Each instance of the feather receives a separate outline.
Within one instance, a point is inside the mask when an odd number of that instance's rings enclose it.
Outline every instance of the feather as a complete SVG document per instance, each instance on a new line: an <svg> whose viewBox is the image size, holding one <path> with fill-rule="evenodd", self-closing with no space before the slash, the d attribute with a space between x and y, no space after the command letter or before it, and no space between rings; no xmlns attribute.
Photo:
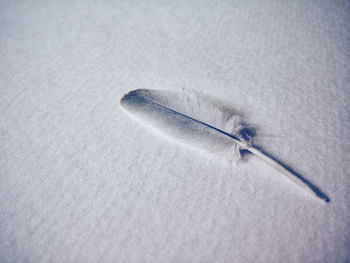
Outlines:
<svg viewBox="0 0 350 263"><path fill-rule="evenodd" d="M129 115L160 134L183 144L193 147L227 161L237 160L241 157L240 150L246 150L254 154L280 171L293 181L313 195L326 202L330 200L326 196L304 179L265 153L252 146L252 141L246 125L242 122L241 117L238 113L223 106L219 103L193 92L159 90L139 89L130 92L123 96L120 102L122 109L126 111Z"/></svg>

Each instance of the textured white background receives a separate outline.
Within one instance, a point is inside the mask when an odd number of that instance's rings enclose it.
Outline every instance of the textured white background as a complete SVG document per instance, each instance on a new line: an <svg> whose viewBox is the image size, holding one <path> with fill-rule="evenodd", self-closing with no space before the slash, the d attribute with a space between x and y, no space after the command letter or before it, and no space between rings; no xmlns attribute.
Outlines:
<svg viewBox="0 0 350 263"><path fill-rule="evenodd" d="M117 1L19 1L1 0L0 8L0 262L349 262L350 224L349 132L350 64L350 1ZM155 136L133 122L117 106L122 93L136 88L191 89L204 91L209 95L224 99L245 112L247 121L258 127L259 145L279 158L322 189L331 199L330 204L323 204L290 182L268 165L253 157L235 167L227 166Z"/></svg>

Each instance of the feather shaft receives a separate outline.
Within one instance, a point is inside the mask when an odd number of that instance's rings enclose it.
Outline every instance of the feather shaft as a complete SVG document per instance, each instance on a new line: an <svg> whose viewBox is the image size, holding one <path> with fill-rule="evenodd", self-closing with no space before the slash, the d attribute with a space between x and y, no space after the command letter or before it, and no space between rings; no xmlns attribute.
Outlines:
<svg viewBox="0 0 350 263"><path fill-rule="evenodd" d="M257 148L250 146L245 149L254 154L278 170L285 175L291 180L298 185L310 193L317 198L324 202L328 202L329 198L325 196L325 195L321 193L314 187L308 183L307 183L299 177L289 170L283 165L264 153L258 150Z"/></svg>

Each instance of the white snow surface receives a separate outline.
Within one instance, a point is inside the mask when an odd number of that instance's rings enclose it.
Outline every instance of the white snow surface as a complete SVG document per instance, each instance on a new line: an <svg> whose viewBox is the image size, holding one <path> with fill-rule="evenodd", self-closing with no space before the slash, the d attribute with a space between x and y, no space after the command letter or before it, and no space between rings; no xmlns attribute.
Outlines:
<svg viewBox="0 0 350 263"><path fill-rule="evenodd" d="M274 262L350 262L350 166L350 142L348 135L350 128L350 2L337 0L255 1L189 1L185 0L125 1L36 1L2 0L0 4L0 256L0 262ZM257 144L320 188L332 200L324 205L257 157L250 156L236 166L229 166L152 134L131 120L118 106L121 96L132 89L191 89L224 100L243 113L247 122L257 127Z"/></svg>

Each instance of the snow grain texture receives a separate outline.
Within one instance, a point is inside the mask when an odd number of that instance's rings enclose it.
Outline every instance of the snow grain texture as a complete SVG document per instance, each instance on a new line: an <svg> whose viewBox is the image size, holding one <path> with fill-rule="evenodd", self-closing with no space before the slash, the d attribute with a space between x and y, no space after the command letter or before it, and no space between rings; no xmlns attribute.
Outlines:
<svg viewBox="0 0 350 263"><path fill-rule="evenodd" d="M350 142L347 138L350 127L350 51L349 38L350 9L349 1L320 0L272 1L171 0L87 1L34 1L15 0L0 2L0 262L229 262L280 263L349 262L350 224ZM259 146L277 156L323 190L332 199L329 204L323 205L285 179L273 168L256 158L249 159L249 165L239 165L234 169L145 132L144 128L131 122L119 107L119 98L129 90L144 89L182 89L205 93L226 101L235 108L244 110L244 121L258 125Z"/></svg>

